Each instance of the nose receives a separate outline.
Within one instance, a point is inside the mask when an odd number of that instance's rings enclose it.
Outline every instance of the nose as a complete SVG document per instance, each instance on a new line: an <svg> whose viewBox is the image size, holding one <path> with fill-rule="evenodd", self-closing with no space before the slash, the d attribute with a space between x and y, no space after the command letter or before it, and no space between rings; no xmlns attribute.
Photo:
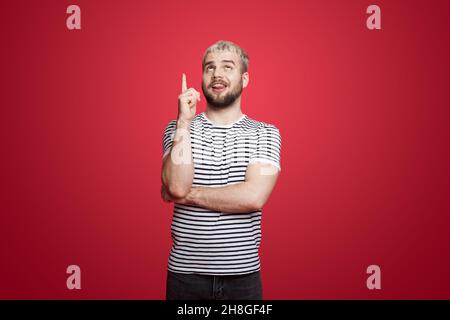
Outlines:
<svg viewBox="0 0 450 320"><path fill-rule="evenodd" d="M222 78L223 76L223 74L221 68L215 68L213 74L213 78L215 79Z"/></svg>

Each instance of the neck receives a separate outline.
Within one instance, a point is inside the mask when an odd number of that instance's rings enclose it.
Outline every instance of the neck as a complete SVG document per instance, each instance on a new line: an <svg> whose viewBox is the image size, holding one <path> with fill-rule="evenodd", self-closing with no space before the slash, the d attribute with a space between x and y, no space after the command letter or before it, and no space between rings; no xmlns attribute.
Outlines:
<svg viewBox="0 0 450 320"><path fill-rule="evenodd" d="M240 102L240 96L233 104L223 109L213 107L208 104L206 106L205 114L209 120L215 124L220 125L227 125L235 122L241 118L243 114L241 111Z"/></svg>

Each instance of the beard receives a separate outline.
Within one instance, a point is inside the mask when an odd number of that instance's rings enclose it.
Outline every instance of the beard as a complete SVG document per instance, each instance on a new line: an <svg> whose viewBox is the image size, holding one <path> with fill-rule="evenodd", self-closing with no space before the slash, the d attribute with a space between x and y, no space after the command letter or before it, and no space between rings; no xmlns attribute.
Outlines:
<svg viewBox="0 0 450 320"><path fill-rule="evenodd" d="M202 90L205 97L209 105L217 109L222 109L226 108L231 105L235 102L237 98L239 98L242 92L243 86L242 78L234 89L229 92L223 96L217 95L211 92L206 88L204 83L202 83Z"/></svg>

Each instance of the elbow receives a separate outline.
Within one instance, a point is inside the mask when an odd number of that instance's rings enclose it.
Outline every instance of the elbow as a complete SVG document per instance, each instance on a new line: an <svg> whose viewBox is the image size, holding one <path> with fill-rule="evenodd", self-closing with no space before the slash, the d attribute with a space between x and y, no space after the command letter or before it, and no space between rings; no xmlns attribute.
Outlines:
<svg viewBox="0 0 450 320"><path fill-rule="evenodd" d="M262 209L266 201L263 197L254 196L256 197L252 197L251 201L249 201L248 206L250 211L257 211Z"/></svg>
<svg viewBox="0 0 450 320"><path fill-rule="evenodd" d="M180 199L186 197L190 190L191 189L187 188L181 186L173 185L169 185L167 189L168 193L174 198Z"/></svg>

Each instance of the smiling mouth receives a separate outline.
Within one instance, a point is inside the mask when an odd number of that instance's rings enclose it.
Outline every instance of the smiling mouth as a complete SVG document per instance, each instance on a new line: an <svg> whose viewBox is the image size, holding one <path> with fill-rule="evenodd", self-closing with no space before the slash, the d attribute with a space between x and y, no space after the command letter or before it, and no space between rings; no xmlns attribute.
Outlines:
<svg viewBox="0 0 450 320"><path fill-rule="evenodd" d="M214 87L212 88L213 92L217 93L221 93L221 92L225 91L226 87L223 87L217 88Z"/></svg>
<svg viewBox="0 0 450 320"><path fill-rule="evenodd" d="M215 84L212 86L212 90L217 93L219 93L225 90L227 86L223 84Z"/></svg>

